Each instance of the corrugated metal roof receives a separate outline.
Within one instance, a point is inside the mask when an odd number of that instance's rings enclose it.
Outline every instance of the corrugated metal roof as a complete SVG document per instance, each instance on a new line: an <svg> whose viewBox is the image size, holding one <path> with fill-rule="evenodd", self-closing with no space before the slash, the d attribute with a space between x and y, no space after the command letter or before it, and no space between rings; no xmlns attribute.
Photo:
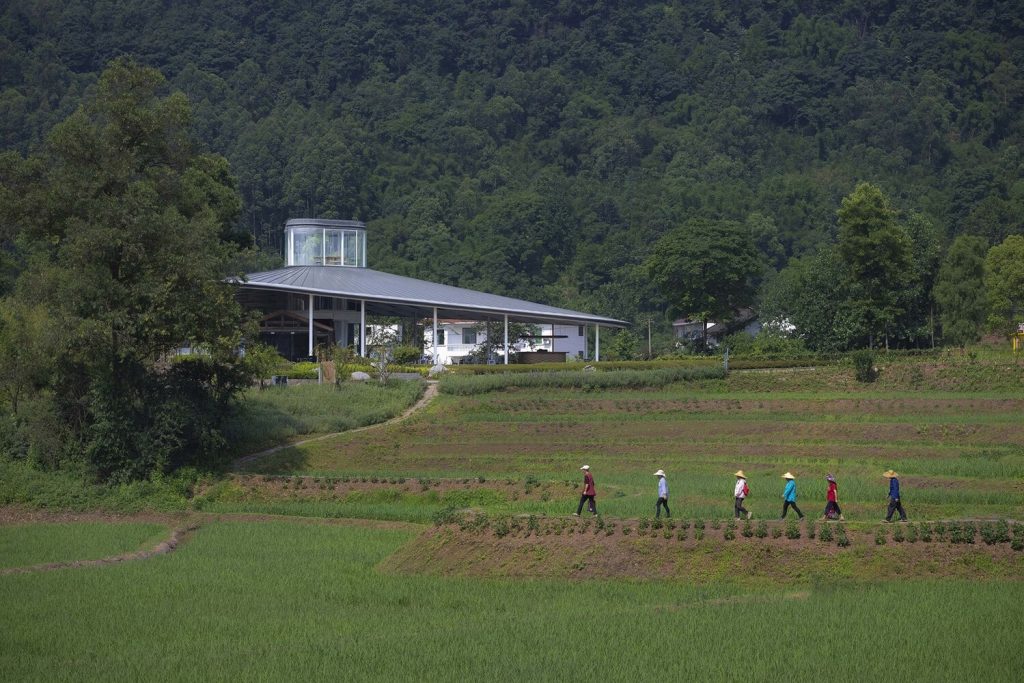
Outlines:
<svg viewBox="0 0 1024 683"><path fill-rule="evenodd" d="M568 321L576 323L595 323L616 327L626 327L628 323L612 318L426 281L363 268L330 266L293 266L271 271L248 274L244 281L234 280L236 284L248 288L330 296L421 308L439 308L444 310L507 315L519 320L546 321Z"/></svg>

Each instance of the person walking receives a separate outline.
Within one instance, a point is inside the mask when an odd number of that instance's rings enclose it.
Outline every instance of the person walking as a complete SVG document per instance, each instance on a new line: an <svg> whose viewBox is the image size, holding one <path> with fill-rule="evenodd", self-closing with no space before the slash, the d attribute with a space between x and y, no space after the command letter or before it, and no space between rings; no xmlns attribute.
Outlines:
<svg viewBox="0 0 1024 683"><path fill-rule="evenodd" d="M750 491L744 472L739 470L735 472L736 482L734 492L734 513L737 520L744 514L746 519L752 518L752 513L744 507L745 498L749 495Z"/></svg>
<svg viewBox="0 0 1024 683"><path fill-rule="evenodd" d="M671 515L668 503L669 491L666 476L663 470L659 469L653 476L659 477L658 486L658 498L656 504L656 518L660 518L660 511L663 506L667 517L671 517Z"/></svg>
<svg viewBox="0 0 1024 683"><path fill-rule="evenodd" d="M595 500L596 492L593 476L590 472L590 465L584 465L579 469L584 471L583 489L578 508L574 516L579 516L583 508L584 502L588 502L588 508L592 515L597 515L596 504Z"/></svg>
<svg viewBox="0 0 1024 683"><path fill-rule="evenodd" d="M797 514L799 519L802 519L804 516L796 504L797 497L796 490L795 478L789 471L781 477L787 480L783 495L784 503L781 519L785 519L789 507L792 507Z"/></svg>
<svg viewBox="0 0 1024 683"><path fill-rule="evenodd" d="M897 473L891 469L882 474L885 478L889 479L889 497L888 508L885 522L891 522L894 512L898 511L900 515L900 521L907 521L907 516L901 502L900 486Z"/></svg>
<svg viewBox="0 0 1024 683"><path fill-rule="evenodd" d="M823 519L834 519L838 518L841 521L845 521L838 503L837 484L833 475L830 472L826 477L828 484L828 488L826 496L827 500L824 512Z"/></svg>

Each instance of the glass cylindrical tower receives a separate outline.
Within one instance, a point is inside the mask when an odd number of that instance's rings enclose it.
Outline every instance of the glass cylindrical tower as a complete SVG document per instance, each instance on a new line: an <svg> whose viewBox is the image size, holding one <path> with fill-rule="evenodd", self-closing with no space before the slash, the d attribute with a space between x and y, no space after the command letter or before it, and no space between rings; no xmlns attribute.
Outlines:
<svg viewBox="0 0 1024 683"><path fill-rule="evenodd" d="M288 219L285 226L285 252L286 266L321 266L366 267L366 226L363 222L350 220L316 219Z"/></svg>

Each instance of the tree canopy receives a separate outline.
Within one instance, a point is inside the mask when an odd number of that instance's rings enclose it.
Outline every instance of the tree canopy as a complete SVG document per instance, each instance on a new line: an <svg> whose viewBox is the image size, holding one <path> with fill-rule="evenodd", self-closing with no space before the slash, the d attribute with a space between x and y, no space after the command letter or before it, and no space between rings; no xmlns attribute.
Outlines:
<svg viewBox="0 0 1024 683"><path fill-rule="evenodd" d="M5 353L27 357L33 348L60 368L34 379L33 387L50 400L43 408L67 428L70 441L84 448L89 465L103 478L132 478L214 456L219 445L218 421L243 376L235 352L243 332L243 314L223 276L235 247L228 238L240 204L223 158L198 152L190 137L190 110L184 95L170 91L159 72L124 59L113 62L83 105L55 128L38 154L25 158L9 152L3 157L4 227L20 262L14 292L8 297L3 326L12 332L1 337ZM167 354L185 343L204 352L187 362L171 362ZM16 330L20 326L45 333L31 340ZM18 387L11 384L7 392L10 399Z"/></svg>
<svg viewBox="0 0 1024 683"><path fill-rule="evenodd" d="M192 132L205 146L229 160L244 205L233 226L279 258L283 221L299 215L368 220L371 267L626 318L666 308L641 267L659 238L691 217L758 225L757 245L776 269L835 241L839 200L865 179L881 189L900 218L917 211L933 226L945 245L960 232L981 235L994 244L1022 231L1024 135L1024 6L1017 2L834 3L596 2L441 2L215 1L110 3L82 0L53 3L13 0L0 9L0 145L26 154L40 150L51 127L77 110L109 60L125 53L160 71L193 102Z"/></svg>

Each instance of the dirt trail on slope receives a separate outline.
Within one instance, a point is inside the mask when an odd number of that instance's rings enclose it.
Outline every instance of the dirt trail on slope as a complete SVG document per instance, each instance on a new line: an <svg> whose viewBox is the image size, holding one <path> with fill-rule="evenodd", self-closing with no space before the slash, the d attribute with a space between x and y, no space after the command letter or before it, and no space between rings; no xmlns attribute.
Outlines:
<svg viewBox="0 0 1024 683"><path fill-rule="evenodd" d="M101 522L112 523L137 522L153 522L176 525L167 538L148 550L140 550L89 560L74 560L0 569L0 576L110 565L146 559L171 553L204 525L211 522L285 522L299 524L333 526L349 526L402 531L421 531L425 528L422 524L365 519L331 518L316 518L254 513L190 513L184 516L163 514L143 513L128 515L99 512L57 512L10 507L0 509L0 526L10 525L51 523Z"/></svg>
<svg viewBox="0 0 1024 683"><path fill-rule="evenodd" d="M438 395L438 383L434 381L428 381L423 396L414 404L399 415L386 421L349 430L319 436L278 446L236 459L233 464L233 468L239 468L260 459L286 449L336 437L342 435L380 428L401 422L428 405Z"/></svg>

